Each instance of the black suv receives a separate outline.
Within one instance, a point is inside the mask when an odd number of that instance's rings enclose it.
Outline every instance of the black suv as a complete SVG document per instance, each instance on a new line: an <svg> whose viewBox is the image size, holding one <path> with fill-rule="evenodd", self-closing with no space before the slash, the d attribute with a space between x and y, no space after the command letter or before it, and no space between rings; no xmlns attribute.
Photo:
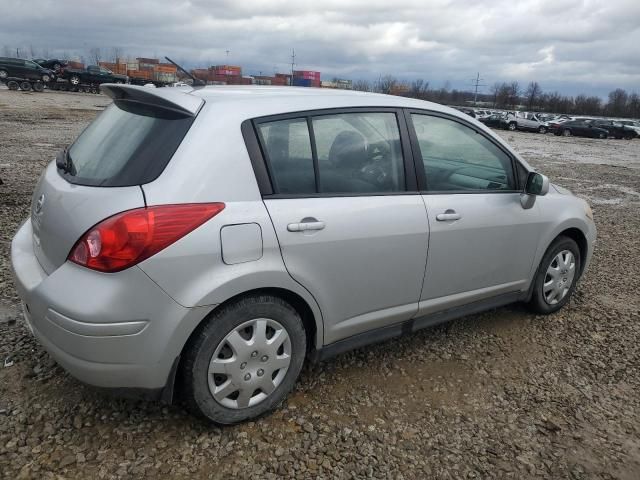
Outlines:
<svg viewBox="0 0 640 480"><path fill-rule="evenodd" d="M32 61L18 58L0 57L0 81L9 77L15 77L30 80L40 80L44 82L48 82L54 78L54 71L45 68Z"/></svg>

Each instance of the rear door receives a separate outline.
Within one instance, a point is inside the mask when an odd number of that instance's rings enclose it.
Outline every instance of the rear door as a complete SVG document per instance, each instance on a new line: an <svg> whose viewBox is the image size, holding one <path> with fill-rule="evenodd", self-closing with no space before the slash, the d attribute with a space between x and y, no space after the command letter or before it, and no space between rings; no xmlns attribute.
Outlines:
<svg viewBox="0 0 640 480"><path fill-rule="evenodd" d="M419 314L427 314L489 298L521 291L528 286L532 264L538 242L539 216L536 206L526 211L520 204L520 195L524 174L520 173L514 159L493 140L478 128L455 117L419 111L410 113L410 128L418 173L418 180L428 212L430 231L429 253L423 289L421 294Z"/></svg>
<svg viewBox="0 0 640 480"><path fill-rule="evenodd" d="M32 215L34 252L44 270L49 274L63 264L75 243L93 225L119 212L146 206L140 185L154 180L162 171L173 155L193 121L193 115L144 103L134 97L130 100L117 100L96 118L65 152L61 153L56 161L50 163L40 179L34 193L31 209Z"/></svg>
<svg viewBox="0 0 640 480"><path fill-rule="evenodd" d="M401 138L406 138L406 127L400 112L388 109L360 110L347 110L262 119L255 124L268 167L274 193L263 197L278 236L285 265L291 275L314 296L321 308L325 325L325 344L373 329L390 325L409 319L415 314L423 280L428 244L428 224L423 200L416 190L411 156Z"/></svg>

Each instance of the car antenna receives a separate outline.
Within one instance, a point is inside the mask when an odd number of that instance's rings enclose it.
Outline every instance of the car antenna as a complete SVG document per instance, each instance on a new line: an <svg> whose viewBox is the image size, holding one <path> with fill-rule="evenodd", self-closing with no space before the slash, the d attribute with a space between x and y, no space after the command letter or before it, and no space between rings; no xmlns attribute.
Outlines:
<svg viewBox="0 0 640 480"><path fill-rule="evenodd" d="M191 78L193 82L192 86L194 87L199 86L206 86L206 83L202 80L198 79L193 75L168 57L165 56L165 59L171 63L190 78Z"/></svg>

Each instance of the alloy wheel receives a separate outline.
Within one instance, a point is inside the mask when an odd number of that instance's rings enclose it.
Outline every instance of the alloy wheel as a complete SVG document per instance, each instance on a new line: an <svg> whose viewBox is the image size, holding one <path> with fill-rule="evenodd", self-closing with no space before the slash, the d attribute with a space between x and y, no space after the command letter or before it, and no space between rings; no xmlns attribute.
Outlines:
<svg viewBox="0 0 640 480"><path fill-rule="evenodd" d="M241 324L228 333L216 348L209 363L208 374L208 382L210 393L219 404L232 409L240 409L254 406L265 400L284 380L292 358L292 349L291 340L287 331L280 323L272 319L258 318Z"/></svg>
<svg viewBox="0 0 640 480"><path fill-rule="evenodd" d="M542 289L545 301L550 305L554 305L563 300L571 288L575 278L576 268L575 258L572 252L568 250L561 250L552 260L547 269Z"/></svg>

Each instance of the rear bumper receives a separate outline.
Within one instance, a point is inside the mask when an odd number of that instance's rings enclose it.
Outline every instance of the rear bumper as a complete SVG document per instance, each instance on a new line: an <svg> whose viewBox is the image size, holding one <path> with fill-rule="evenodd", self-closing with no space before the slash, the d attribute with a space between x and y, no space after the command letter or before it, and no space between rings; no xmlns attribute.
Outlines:
<svg viewBox="0 0 640 480"><path fill-rule="evenodd" d="M144 391L159 391L165 387L175 362L186 340L195 327L211 308L186 308L176 303L137 267L113 274L100 273L66 262L48 276L40 266L33 252L31 223L28 219L13 238L11 249L11 259L16 287L24 305L25 319L37 339L55 360L73 376L84 382L95 386L119 389L134 389Z"/></svg>

